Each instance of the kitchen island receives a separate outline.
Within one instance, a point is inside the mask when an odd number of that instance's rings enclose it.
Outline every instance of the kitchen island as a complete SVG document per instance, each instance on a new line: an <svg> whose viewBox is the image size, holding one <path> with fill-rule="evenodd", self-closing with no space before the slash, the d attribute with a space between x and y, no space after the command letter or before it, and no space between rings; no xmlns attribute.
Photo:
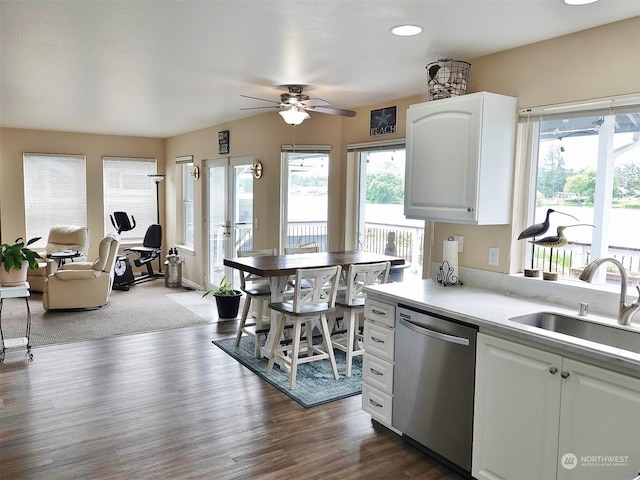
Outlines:
<svg viewBox="0 0 640 480"><path fill-rule="evenodd" d="M511 318L544 311L575 317L579 310L539 301L466 286L444 287L430 280L367 287L368 300L377 312L384 308L388 318L402 307L442 317L478 328L473 407L473 449L471 474L478 479L501 478L534 479L559 478L634 478L640 468L640 353L603 344L512 321ZM366 349L365 358L386 365L387 369L363 370L363 407L376 420L399 432L392 413L398 391L379 386L380 371L390 378L398 378L396 358L384 361ZM614 318L592 314L579 319L612 327L622 335L640 335L640 325L619 326ZM400 351L407 347L398 343L396 332L399 324L387 322L387 342L395 341L392 351ZM385 328L374 316L365 314L365 332ZM429 422L424 417L415 421Z"/></svg>

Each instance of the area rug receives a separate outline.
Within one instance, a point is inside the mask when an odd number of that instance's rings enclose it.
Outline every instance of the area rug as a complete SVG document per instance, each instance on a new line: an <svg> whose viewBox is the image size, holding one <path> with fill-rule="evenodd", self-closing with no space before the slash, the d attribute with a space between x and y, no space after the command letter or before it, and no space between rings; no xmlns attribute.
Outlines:
<svg viewBox="0 0 640 480"><path fill-rule="evenodd" d="M218 321L216 317L203 318L173 300L170 296L181 290L165 288L163 280L160 279L134 285L127 291L112 291L108 305L98 309L71 311L57 310L45 311L42 304L42 294L34 292L29 299L32 321L30 342L33 347L79 342L161 330L208 324ZM25 333L26 319L26 309L24 298L4 300L1 314L2 328L5 338L23 337Z"/></svg>
<svg viewBox="0 0 640 480"><path fill-rule="evenodd" d="M310 408L348 397L360 394L362 390L362 357L358 356L354 358L351 377L345 377L345 353L340 351L335 352L337 366L340 379L335 380L328 360L299 364L295 390L289 390L289 374L280 370L276 364L270 374L266 374L267 358L254 358L254 340L248 337L242 337L239 347L235 347L235 338L213 341L213 343L250 370L305 407Z"/></svg>

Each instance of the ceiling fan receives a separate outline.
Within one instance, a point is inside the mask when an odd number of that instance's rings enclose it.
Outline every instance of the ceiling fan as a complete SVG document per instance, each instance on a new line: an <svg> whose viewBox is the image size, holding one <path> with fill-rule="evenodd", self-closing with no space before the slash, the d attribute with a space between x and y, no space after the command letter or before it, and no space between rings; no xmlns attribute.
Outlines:
<svg viewBox="0 0 640 480"><path fill-rule="evenodd" d="M302 93L305 85L285 85L288 91L280 95L280 101L266 99L245 95L240 95L243 97L273 103L277 105L241 108L245 110L267 108L277 108L281 109L278 113L282 116L286 123L293 125L299 125L306 119L310 118L308 112L315 111L322 113L351 117L356 115L355 111L348 110L331 107L328 101L318 98L312 98ZM314 104L313 101L323 102L323 104Z"/></svg>

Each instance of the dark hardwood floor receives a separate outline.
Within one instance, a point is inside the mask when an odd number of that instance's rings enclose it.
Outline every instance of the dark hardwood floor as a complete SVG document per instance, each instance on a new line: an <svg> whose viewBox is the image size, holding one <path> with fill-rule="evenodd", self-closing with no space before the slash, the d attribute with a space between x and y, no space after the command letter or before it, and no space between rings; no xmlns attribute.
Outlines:
<svg viewBox="0 0 640 480"><path fill-rule="evenodd" d="M0 479L8 479L285 479L312 478L385 479L453 479L458 477L401 440L397 435L376 424L360 409L361 395L307 410L212 345L211 340L233 336L237 322L224 323L148 333L80 343L34 348L34 361L28 363L24 349L9 352L4 364L0 364Z"/></svg>

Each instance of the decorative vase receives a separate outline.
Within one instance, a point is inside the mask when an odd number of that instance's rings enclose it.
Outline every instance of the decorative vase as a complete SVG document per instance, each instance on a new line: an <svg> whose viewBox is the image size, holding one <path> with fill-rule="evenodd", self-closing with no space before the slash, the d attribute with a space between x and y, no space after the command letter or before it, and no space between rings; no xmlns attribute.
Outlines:
<svg viewBox="0 0 640 480"><path fill-rule="evenodd" d="M240 301L242 293L236 290L236 295L232 296L219 296L214 294L218 311L219 318L224 319L231 319L236 318L238 314Z"/></svg>
<svg viewBox="0 0 640 480"><path fill-rule="evenodd" d="M20 286L25 284L27 279L28 267L28 262L24 261L20 270L10 269L8 273L3 266L5 265L0 265L0 285L5 287Z"/></svg>

